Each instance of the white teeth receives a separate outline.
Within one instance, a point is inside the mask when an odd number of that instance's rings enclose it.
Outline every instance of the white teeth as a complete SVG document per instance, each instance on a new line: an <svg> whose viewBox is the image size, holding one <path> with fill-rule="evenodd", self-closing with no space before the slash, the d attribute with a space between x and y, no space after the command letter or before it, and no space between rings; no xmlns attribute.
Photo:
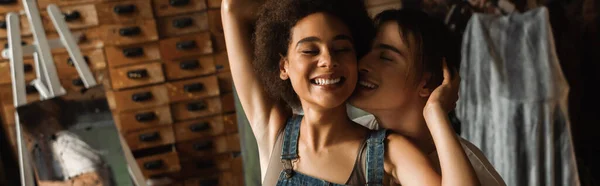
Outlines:
<svg viewBox="0 0 600 186"><path fill-rule="evenodd" d="M372 89L376 87L376 85L365 81L359 81L360 86L361 85Z"/></svg>
<svg viewBox="0 0 600 186"><path fill-rule="evenodd" d="M316 80L315 78L315 83L319 85L325 85L336 84L336 83L340 82L341 78L331 79L327 79L317 78Z"/></svg>

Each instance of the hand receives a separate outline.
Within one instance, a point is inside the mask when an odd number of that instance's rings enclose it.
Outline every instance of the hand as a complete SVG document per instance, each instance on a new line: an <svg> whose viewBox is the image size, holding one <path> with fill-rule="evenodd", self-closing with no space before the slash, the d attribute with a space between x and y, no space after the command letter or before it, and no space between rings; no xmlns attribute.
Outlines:
<svg viewBox="0 0 600 186"><path fill-rule="evenodd" d="M222 3L222 12L225 13L229 13L234 16L242 20L247 23L254 23L258 17L258 12L261 6L264 4L265 0L223 0Z"/></svg>
<svg viewBox="0 0 600 186"><path fill-rule="evenodd" d="M454 77L451 76L450 70L445 60L444 59L443 66L443 75L444 79L441 85L436 88L430 95L426 104L424 112L426 112L430 109L439 108L443 109L447 113L453 110L456 106L456 102L459 98L458 93L460 85L460 79L461 79L457 70L453 69L454 73Z"/></svg>

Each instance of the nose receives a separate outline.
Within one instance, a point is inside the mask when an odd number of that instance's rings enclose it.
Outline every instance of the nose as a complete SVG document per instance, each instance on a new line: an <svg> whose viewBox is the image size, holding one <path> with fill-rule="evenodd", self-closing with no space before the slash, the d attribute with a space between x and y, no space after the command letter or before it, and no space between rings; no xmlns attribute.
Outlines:
<svg viewBox="0 0 600 186"><path fill-rule="evenodd" d="M365 74L370 72L371 70L371 66L369 62L369 56L371 55L365 55L364 57L359 60L358 66L359 74Z"/></svg>
<svg viewBox="0 0 600 186"><path fill-rule="evenodd" d="M332 56L329 50L324 50L321 55L320 59L319 60L319 67L330 68L334 68L339 66L339 64L337 60L333 57Z"/></svg>

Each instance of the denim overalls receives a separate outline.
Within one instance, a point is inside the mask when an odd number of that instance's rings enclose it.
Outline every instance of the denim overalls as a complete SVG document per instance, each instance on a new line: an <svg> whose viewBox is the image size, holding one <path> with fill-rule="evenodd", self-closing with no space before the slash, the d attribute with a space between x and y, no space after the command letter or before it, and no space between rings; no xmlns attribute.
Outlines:
<svg viewBox="0 0 600 186"><path fill-rule="evenodd" d="M302 115L296 115L289 119L285 127L282 146L281 160L285 168L281 172L276 186L337 186L340 184L331 183L327 181L319 179L294 171L292 162L298 159L298 142L301 120L302 122ZM378 186L383 185L384 171L384 154L385 150L384 141L386 137L387 131L384 129L372 132L367 140L366 147L365 179L366 186Z"/></svg>

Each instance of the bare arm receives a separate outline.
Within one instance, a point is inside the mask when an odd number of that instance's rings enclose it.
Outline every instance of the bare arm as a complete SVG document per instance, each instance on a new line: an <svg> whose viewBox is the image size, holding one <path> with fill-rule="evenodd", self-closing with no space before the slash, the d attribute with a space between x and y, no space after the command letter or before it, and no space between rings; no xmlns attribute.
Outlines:
<svg viewBox="0 0 600 186"><path fill-rule="evenodd" d="M223 0L221 13L228 56L234 84L245 114L249 121L257 142L263 175L269 161L270 155L276 140L277 134L285 123L288 113L270 100L252 67L253 53L253 46L251 42L251 36L252 24L255 20L257 10L262 2L249 0Z"/></svg>
<svg viewBox="0 0 600 186"><path fill-rule="evenodd" d="M385 157L385 162L384 166L386 173L392 177L394 183L399 183L404 186L421 185L436 186L440 185L441 181L440 175L436 173L426 156L414 145L407 139L397 134L390 134L387 138Z"/></svg>
<svg viewBox="0 0 600 186"><path fill-rule="evenodd" d="M434 90L430 96L423 113L424 117L434 141L440 162L442 174L442 185L464 186L479 185L475 172L462 147L457 136L451 126L445 107L453 106L458 97L458 89L460 81L460 77L452 78L446 63L444 61L444 79L441 85Z"/></svg>

